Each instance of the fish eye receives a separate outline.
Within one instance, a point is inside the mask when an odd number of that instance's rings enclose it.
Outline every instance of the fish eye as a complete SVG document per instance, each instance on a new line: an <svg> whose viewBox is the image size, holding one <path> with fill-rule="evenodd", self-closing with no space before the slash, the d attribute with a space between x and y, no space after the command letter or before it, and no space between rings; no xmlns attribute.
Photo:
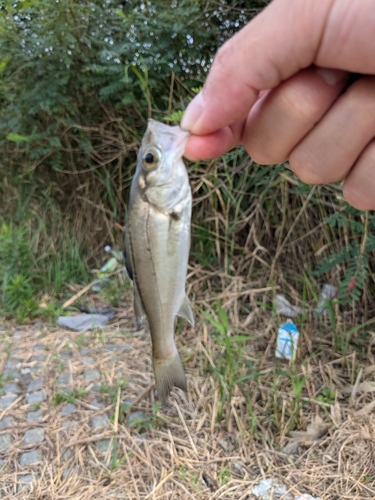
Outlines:
<svg viewBox="0 0 375 500"><path fill-rule="evenodd" d="M148 148L143 156L143 163L144 167L148 170L151 170L155 168L159 163L161 158L161 154L159 150L155 148Z"/></svg>

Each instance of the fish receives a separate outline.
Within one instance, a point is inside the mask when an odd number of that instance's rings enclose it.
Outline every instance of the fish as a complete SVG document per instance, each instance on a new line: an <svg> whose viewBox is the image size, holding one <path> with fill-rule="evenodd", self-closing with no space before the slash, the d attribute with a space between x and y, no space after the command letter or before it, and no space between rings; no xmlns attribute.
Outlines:
<svg viewBox="0 0 375 500"><path fill-rule="evenodd" d="M182 158L189 133L178 126L170 126L149 118L148 125L138 155L136 171L131 184L126 223L124 233L125 265L129 275L133 282L134 296L134 306L137 328L140 329L144 318L148 320L152 343L152 363L158 397L164 405L173 386L187 391L186 376L174 340L175 316L183 317L194 327L194 318L190 303L185 290L190 244L190 234L192 197L188 174Z"/></svg>

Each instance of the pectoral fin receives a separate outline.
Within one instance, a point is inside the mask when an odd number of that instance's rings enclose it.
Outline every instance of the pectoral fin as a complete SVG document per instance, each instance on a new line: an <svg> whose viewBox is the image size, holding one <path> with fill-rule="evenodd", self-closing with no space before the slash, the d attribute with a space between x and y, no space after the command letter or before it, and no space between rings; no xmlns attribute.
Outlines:
<svg viewBox="0 0 375 500"><path fill-rule="evenodd" d="M125 266L129 277L133 282L133 269L130 245L129 233L126 227L124 227L123 235L124 251Z"/></svg>
<svg viewBox="0 0 375 500"><path fill-rule="evenodd" d="M135 316L136 320L137 330L141 330L143 319L145 318L145 314L136 285L134 281L133 272L133 264L130 246L130 239L128 231L124 227L123 239L124 245L124 249L125 265L129 278L133 281L134 297L134 308Z"/></svg>
<svg viewBox="0 0 375 500"><path fill-rule="evenodd" d="M187 320L193 327L194 325L194 317L188 297L185 295L184 299L177 314L178 316L183 318Z"/></svg>
<svg viewBox="0 0 375 500"><path fill-rule="evenodd" d="M181 230L181 226L180 219L172 215L170 215L169 221L169 225L167 245L167 252L169 256L174 255L178 246L180 239Z"/></svg>

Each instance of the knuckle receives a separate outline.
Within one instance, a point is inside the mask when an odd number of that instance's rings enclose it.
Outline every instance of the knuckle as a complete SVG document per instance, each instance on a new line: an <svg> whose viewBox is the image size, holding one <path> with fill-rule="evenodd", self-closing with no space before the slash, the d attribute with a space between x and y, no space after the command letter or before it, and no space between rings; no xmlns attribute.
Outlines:
<svg viewBox="0 0 375 500"><path fill-rule="evenodd" d="M287 160L286 158L272 152L262 149L255 147L249 146L251 147L246 147L246 149L253 161L261 165L272 165L279 164Z"/></svg>
<svg viewBox="0 0 375 500"><path fill-rule="evenodd" d="M359 210L373 210L375 207L375 202L373 197L369 196L355 185L354 183L348 181L344 183L343 191L343 195L346 201L355 208Z"/></svg>
<svg viewBox="0 0 375 500"><path fill-rule="evenodd" d="M315 122L320 112L319 106L317 106L314 98L305 92L301 92L294 88L285 88L285 90L278 95L278 107L283 110L285 115L289 116L289 120L303 124L306 122Z"/></svg>
<svg viewBox="0 0 375 500"><path fill-rule="evenodd" d="M349 204L360 210L375 210L375 199L374 195L375 189L375 179L373 174L375 163L375 139L373 139L367 146L360 156L344 182L343 193L344 197Z"/></svg>
<svg viewBox="0 0 375 500"><path fill-rule="evenodd" d="M219 49L215 56L213 65L212 70L214 71L226 73L227 69L228 63L234 55L233 38L225 42Z"/></svg>
<svg viewBox="0 0 375 500"><path fill-rule="evenodd" d="M301 181L307 184L324 184L325 182L329 182L324 176L321 166L314 162L305 158L298 152L293 151L289 158L289 163L291 168L297 176Z"/></svg>

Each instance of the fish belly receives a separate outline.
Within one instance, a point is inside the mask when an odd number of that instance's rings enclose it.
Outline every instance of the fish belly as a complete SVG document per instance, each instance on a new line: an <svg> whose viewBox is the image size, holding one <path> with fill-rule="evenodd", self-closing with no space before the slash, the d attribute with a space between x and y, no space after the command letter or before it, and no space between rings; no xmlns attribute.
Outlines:
<svg viewBox="0 0 375 500"><path fill-rule="evenodd" d="M134 202L128 224L130 242L133 264L133 275L143 308L148 319L152 339L153 363L158 393L160 398L164 400L173 385L186 389L186 381L174 341L174 320L185 298L185 287L190 241L190 214L186 213L177 219L162 213L140 198Z"/></svg>

